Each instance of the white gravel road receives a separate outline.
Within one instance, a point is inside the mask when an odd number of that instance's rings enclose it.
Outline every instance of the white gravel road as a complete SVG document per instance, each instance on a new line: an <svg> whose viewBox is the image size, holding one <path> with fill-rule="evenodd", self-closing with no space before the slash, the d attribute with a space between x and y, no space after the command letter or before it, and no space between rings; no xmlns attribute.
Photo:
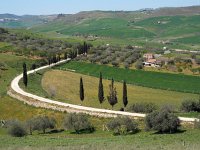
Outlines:
<svg viewBox="0 0 200 150"><path fill-rule="evenodd" d="M141 117L141 118L145 117L145 114L135 113L126 112L120 111L116 111L104 109L100 109L96 108L82 106L76 105L60 102L46 98L41 97L30 93L28 93L23 90L19 87L19 83L20 79L24 76L21 74L19 76L15 77L11 83L11 90L13 90L15 94L8 94L11 96L15 98L20 99L20 95L24 97L29 98L29 101L33 101L32 103L42 102L43 103L51 105L59 106L65 109L64 110L64 111L69 112L81 112L86 113L91 115L107 117L115 117L119 115L134 117ZM41 67L37 69L26 72L29 74L35 73L33 72L41 70L66 62L71 60L69 59L67 60L63 60L55 64L53 64ZM184 122L193 122L197 119L195 118L191 118L179 117L180 120ZM74 111L70 111L73 110L74 108ZM56 109L55 107L54 110ZM17 97L16 95L17 93ZM43 107L42 105L41 107ZM60 110L59 108L58 110ZM45 105L44 106L45 108Z"/></svg>

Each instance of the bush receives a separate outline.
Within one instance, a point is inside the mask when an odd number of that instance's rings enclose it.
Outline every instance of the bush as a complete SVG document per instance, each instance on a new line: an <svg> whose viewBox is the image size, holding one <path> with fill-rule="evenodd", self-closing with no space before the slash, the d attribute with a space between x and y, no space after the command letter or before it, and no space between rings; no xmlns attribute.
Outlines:
<svg viewBox="0 0 200 150"><path fill-rule="evenodd" d="M200 112L200 101L194 100L186 100L182 102L181 106L181 110L185 111L186 112L192 112L193 111Z"/></svg>
<svg viewBox="0 0 200 150"><path fill-rule="evenodd" d="M9 133L11 136L18 137L22 137L26 135L27 135L27 134L26 130L24 126L21 122L17 121L15 121L10 125L9 129Z"/></svg>
<svg viewBox="0 0 200 150"><path fill-rule="evenodd" d="M157 108L157 106L153 103L136 103L134 104L128 108L128 111L139 113L150 113L156 110Z"/></svg>
<svg viewBox="0 0 200 150"><path fill-rule="evenodd" d="M64 120L64 127L68 130L73 130L77 133L80 134L78 133L84 132L88 132L90 133L94 131L94 128L89 121L87 116L84 114L78 114L74 113L72 114L68 114Z"/></svg>
<svg viewBox="0 0 200 150"><path fill-rule="evenodd" d="M148 130L152 130L150 129L158 131L160 133L173 133L177 132L178 128L180 125L180 121L177 116L176 116L172 113L164 109L163 110L157 111L155 111L147 115L145 119L146 129Z"/></svg>
<svg viewBox="0 0 200 150"><path fill-rule="evenodd" d="M138 131L138 127L137 123L134 122L134 121L127 117L119 117L115 118L109 122L107 124L108 129L114 132L114 135L125 135L129 133L136 133Z"/></svg>

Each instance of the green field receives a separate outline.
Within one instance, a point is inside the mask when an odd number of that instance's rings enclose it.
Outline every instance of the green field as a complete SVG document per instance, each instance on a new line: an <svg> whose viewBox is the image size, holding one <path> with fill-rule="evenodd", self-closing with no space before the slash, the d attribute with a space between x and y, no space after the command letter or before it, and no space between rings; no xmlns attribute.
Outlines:
<svg viewBox="0 0 200 150"><path fill-rule="evenodd" d="M70 63L67 63L61 66L57 67L57 69L63 69L61 70L70 69L76 70L76 72L80 73L97 77L99 76L99 72L102 72L103 76L105 79L109 79L114 78L114 80L121 82L125 80L130 84L154 88L169 90L184 92L195 93L199 93L200 85L200 77L198 76L191 76L180 74L161 73L155 72L146 71L138 70L130 70L119 68L111 67L103 65L92 64L88 63L71 61Z"/></svg>
<svg viewBox="0 0 200 150"><path fill-rule="evenodd" d="M140 21L134 24L136 25L144 27L156 33L161 37L171 36L175 37L182 36L186 34L198 33L199 32L200 24L200 15L195 15L197 16L164 16L160 17L150 18ZM158 23L159 22L161 23Z"/></svg>
<svg viewBox="0 0 200 150"><path fill-rule="evenodd" d="M63 116L63 114L59 112L49 111L45 109L32 107L32 106L25 105L21 102L8 96L7 94L7 90L8 90L10 86L10 82L12 81L14 77L22 72L22 66L23 62L27 62L27 67L30 68L30 65L36 60L32 60L25 58L27 57L13 55L9 54L4 54L0 53L0 64L4 66L4 70L0 69L0 116L0 120L14 119L25 120L38 115L50 115L48 116L55 115L58 120L58 124L60 124L60 121Z"/></svg>
<svg viewBox="0 0 200 150"><path fill-rule="evenodd" d="M199 44L200 42L200 36L198 35L194 36L192 36L178 39L175 40L175 42L178 42L188 44Z"/></svg>
<svg viewBox="0 0 200 150"><path fill-rule="evenodd" d="M170 150L174 149L179 150L198 150L200 146L199 138L200 138L200 130L187 130L186 132L174 134L167 134L163 135L159 134L155 134L151 132L140 132L136 134L132 135L122 136L113 136L112 133L104 131L105 132L99 131L94 132L96 133L90 134L79 134L81 135L70 134L69 132L65 132L53 134L37 135L30 136L22 138L14 138L7 135L0 135L0 149L37 149L42 150L56 149L60 150L61 149L69 149L78 150L95 149L102 150L111 149L118 150L131 149L148 150L146 149L153 150L159 150L161 149Z"/></svg>
<svg viewBox="0 0 200 150"><path fill-rule="evenodd" d="M127 20L120 19L116 18L105 18L101 19L97 19L86 21L80 24L78 24L74 26L67 27L64 29L58 31L63 34L72 35L77 33L84 34L89 34L101 36L106 37L125 38L130 38L149 37L153 37L154 35L154 34L150 32L145 30L146 29L140 28L128 27L127 24L128 24Z"/></svg>

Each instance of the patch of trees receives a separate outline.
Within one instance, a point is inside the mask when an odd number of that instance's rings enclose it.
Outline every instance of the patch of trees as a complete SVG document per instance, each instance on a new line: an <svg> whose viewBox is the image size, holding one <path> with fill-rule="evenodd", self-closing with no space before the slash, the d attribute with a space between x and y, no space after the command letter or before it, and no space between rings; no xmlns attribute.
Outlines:
<svg viewBox="0 0 200 150"><path fill-rule="evenodd" d="M56 120L53 118L46 116L37 116L39 117L32 118L24 122L23 122L16 120L11 120L5 121L5 123L3 127L8 129L10 135L17 137L21 137L25 136L29 133L31 136L33 132L37 130L38 131L42 131L43 134L45 134L47 129L54 129L56 125Z"/></svg>
<svg viewBox="0 0 200 150"><path fill-rule="evenodd" d="M158 132L159 133L173 133L177 132L180 126L180 121L177 116L176 116L170 111L166 109L160 109L162 110L155 111L147 115L145 119L146 129L147 130L154 130Z"/></svg>
<svg viewBox="0 0 200 150"><path fill-rule="evenodd" d="M181 105L181 110L187 112L200 112L200 99L198 100L184 100Z"/></svg>
<svg viewBox="0 0 200 150"><path fill-rule="evenodd" d="M121 65L119 64L124 64L124 67L127 68L128 68L139 59L141 58L141 50L139 49L134 48L131 46L127 46L124 48L117 46L109 46L101 45L103 46L92 47L87 58L84 58L86 62L87 60L90 61L92 63L111 64L115 67L119 67ZM83 55L76 60L83 60L82 57L84 57Z"/></svg>
<svg viewBox="0 0 200 150"><path fill-rule="evenodd" d="M113 110L114 105L118 103L117 91L115 86L114 83L114 79L112 79L110 84L109 87L109 91L107 97L108 102L112 107ZM99 102L102 106L102 103L105 101L104 90L102 77L102 73L100 71L99 81L98 92L98 96L97 94ZM124 111L124 109L127 105L128 104L127 87L127 86L125 81L123 81L123 88L122 86L123 91L122 96L123 94L122 101L122 102L124 106L125 107L120 109L122 110L120 111ZM80 80L79 95L81 102L82 103L84 99L85 95L84 94L84 86L83 79L81 76Z"/></svg>
<svg viewBox="0 0 200 150"><path fill-rule="evenodd" d="M11 44L13 47L12 52L14 52L18 54L30 56L38 56L47 58L52 55L63 55L63 57L66 52L69 52L70 58L75 58L77 54L82 54L82 53L87 54L89 50L92 46L91 44L85 42L83 43L72 44L68 42L63 40L47 39L35 34L22 32L15 32L9 31L9 33L6 29L0 28L0 42L4 42L11 43Z"/></svg>
<svg viewBox="0 0 200 150"><path fill-rule="evenodd" d="M69 114L65 117L64 121L64 125L65 129L74 131L79 134L80 133L90 133L94 131L95 130L93 126L88 119L88 116L84 114L80 114L72 113L74 114Z"/></svg>

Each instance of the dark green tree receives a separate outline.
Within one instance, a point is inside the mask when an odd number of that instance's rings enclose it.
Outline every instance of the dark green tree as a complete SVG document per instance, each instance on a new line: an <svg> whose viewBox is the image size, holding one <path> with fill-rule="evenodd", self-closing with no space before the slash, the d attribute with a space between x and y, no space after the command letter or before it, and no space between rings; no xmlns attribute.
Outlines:
<svg viewBox="0 0 200 150"><path fill-rule="evenodd" d="M127 92L127 88L126 81L124 81L123 84L123 101L124 107L126 107L128 103Z"/></svg>
<svg viewBox="0 0 200 150"><path fill-rule="evenodd" d="M80 100L83 101L84 99L84 89L82 77L80 79L80 92L79 90L80 94Z"/></svg>
<svg viewBox="0 0 200 150"><path fill-rule="evenodd" d="M66 51L64 54L64 59L67 59L68 57L68 53Z"/></svg>
<svg viewBox="0 0 200 150"><path fill-rule="evenodd" d="M86 42L84 42L83 47L83 53L86 54L87 54L88 50L88 46Z"/></svg>
<svg viewBox="0 0 200 150"><path fill-rule="evenodd" d="M31 69L34 70L36 69L36 64L34 64L36 63L32 64Z"/></svg>
<svg viewBox="0 0 200 150"><path fill-rule="evenodd" d="M109 103L112 107L113 110L113 106L118 102L117 98L117 94L116 87L114 87L114 81L112 78L111 83L109 86L109 95L107 97Z"/></svg>
<svg viewBox="0 0 200 150"><path fill-rule="evenodd" d="M27 87L28 81L27 70L26 63L23 63L23 82L26 87Z"/></svg>
<svg viewBox="0 0 200 150"><path fill-rule="evenodd" d="M101 105L105 99L104 98L104 93L102 79L102 74L100 71L99 85L98 94L98 98Z"/></svg>

